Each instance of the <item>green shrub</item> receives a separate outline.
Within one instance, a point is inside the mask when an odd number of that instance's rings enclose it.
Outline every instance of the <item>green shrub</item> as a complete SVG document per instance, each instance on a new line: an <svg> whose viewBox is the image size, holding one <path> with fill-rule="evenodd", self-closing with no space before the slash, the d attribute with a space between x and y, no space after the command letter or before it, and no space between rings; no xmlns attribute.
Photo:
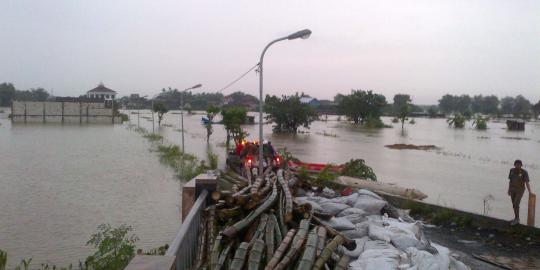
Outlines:
<svg viewBox="0 0 540 270"><path fill-rule="evenodd" d="M379 117L375 117L369 116L365 119L364 126L364 127L369 128L383 128L387 127L382 121Z"/></svg>
<svg viewBox="0 0 540 270"><path fill-rule="evenodd" d="M86 244L98 249L95 253L87 258L85 263L90 267L96 270L119 270L123 269L128 265L130 260L135 256L135 242L138 241L138 236L128 234L132 231L132 226L122 225L114 229L110 224L102 224L98 226L98 232L92 235L88 243Z"/></svg>
<svg viewBox="0 0 540 270"><path fill-rule="evenodd" d="M375 173L372 168L367 165L363 159L351 159L350 161L344 164L344 168L341 172L342 175L347 176L360 178L365 179L369 179L373 181L377 181L377 177Z"/></svg>

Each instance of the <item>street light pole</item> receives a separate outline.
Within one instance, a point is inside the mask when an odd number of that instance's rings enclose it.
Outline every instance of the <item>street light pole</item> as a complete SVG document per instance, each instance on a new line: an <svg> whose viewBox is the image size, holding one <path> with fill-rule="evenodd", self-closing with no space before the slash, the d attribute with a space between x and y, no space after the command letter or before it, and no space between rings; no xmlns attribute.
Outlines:
<svg viewBox="0 0 540 270"><path fill-rule="evenodd" d="M141 102L141 97L140 99L139 97L138 105L137 118L138 128L140 128L140 112ZM142 98L146 98L148 96L146 95L142 97Z"/></svg>
<svg viewBox="0 0 540 270"><path fill-rule="evenodd" d="M202 87L202 84L198 84L196 85L195 85L182 91L181 92L181 138L182 150L182 154L184 154L184 132L183 118L184 102L184 93L189 90Z"/></svg>
<svg viewBox="0 0 540 270"><path fill-rule="evenodd" d="M287 36L273 40L264 48L261 54L259 64L259 99L259 143L258 174L262 176L263 170L264 169L263 162L263 64L264 56L268 48L275 43L285 40L291 40L299 38L306 39L310 36L312 32L308 28L303 30L299 31Z"/></svg>

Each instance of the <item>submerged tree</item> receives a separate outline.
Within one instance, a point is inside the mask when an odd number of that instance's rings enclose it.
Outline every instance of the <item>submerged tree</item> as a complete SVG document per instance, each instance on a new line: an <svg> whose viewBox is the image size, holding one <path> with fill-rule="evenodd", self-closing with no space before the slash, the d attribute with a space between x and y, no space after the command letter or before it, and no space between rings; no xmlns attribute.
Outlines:
<svg viewBox="0 0 540 270"><path fill-rule="evenodd" d="M472 125L477 129L480 130L486 130L487 128L487 123L489 119L488 117L483 117L482 115L478 114L474 117Z"/></svg>
<svg viewBox="0 0 540 270"><path fill-rule="evenodd" d="M402 124L402 129L404 128L404 124L410 112L411 108L411 104L409 103L413 100L411 100L410 95L406 94L396 94L393 99L394 103L393 102L394 111L396 116Z"/></svg>
<svg viewBox="0 0 540 270"><path fill-rule="evenodd" d="M363 124L368 120L373 123L380 119L382 109L387 103L385 98L383 95L374 93L372 91L356 90L352 90L349 95L340 95L336 96L335 100L339 100L338 111L340 114L345 115L356 124Z"/></svg>
<svg viewBox="0 0 540 270"><path fill-rule="evenodd" d="M168 112L168 110L164 104L162 103L154 103L153 107L153 111L157 113L158 115L158 125L160 126L162 120L164 116L164 114Z"/></svg>
<svg viewBox="0 0 540 270"><path fill-rule="evenodd" d="M316 119L317 115L316 111L310 105L301 103L298 93L289 97L284 95L281 97L267 95L265 99L265 105L264 109L267 114L266 119L275 123L273 130L276 132L284 132L297 133L298 128L301 126L308 128L311 123Z"/></svg>
<svg viewBox="0 0 540 270"><path fill-rule="evenodd" d="M214 117L220 112L220 108L213 106L209 106L206 111L207 121L203 122L204 127L205 126L207 133L207 144L209 141L209 139L213 132L213 125L212 127Z"/></svg>
<svg viewBox="0 0 540 270"><path fill-rule="evenodd" d="M465 126L465 122L468 120L461 114L459 113L455 113L454 116L447 119L447 124L448 122L449 126L453 126L455 128L462 128Z"/></svg>
<svg viewBox="0 0 540 270"><path fill-rule="evenodd" d="M532 108L534 116L535 121L537 118L538 120L538 116L540 113L540 101L537 101L539 102L535 104Z"/></svg>
<svg viewBox="0 0 540 270"><path fill-rule="evenodd" d="M247 136L247 132L242 129L241 125L245 123L247 116L247 112L246 108L242 107L228 107L230 108L225 108L221 110L222 118L222 122L226 131L226 143L228 146L231 136L234 140L236 144Z"/></svg>

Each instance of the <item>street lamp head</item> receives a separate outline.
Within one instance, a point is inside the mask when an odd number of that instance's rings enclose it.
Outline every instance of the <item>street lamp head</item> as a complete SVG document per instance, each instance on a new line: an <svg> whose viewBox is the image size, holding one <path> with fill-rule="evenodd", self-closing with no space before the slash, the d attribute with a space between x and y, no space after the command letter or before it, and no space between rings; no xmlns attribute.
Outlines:
<svg viewBox="0 0 540 270"><path fill-rule="evenodd" d="M305 39L309 38L312 32L308 29L304 29L304 30L299 31L288 36L287 39L290 40L300 38Z"/></svg>
<svg viewBox="0 0 540 270"><path fill-rule="evenodd" d="M202 87L202 84L198 84L194 86L190 89L192 89L198 88Z"/></svg>

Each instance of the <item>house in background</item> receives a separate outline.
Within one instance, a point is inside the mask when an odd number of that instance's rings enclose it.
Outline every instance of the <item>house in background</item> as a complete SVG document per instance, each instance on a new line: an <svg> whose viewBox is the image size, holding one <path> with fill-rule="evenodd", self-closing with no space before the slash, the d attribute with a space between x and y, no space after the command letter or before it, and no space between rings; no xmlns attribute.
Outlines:
<svg viewBox="0 0 540 270"><path fill-rule="evenodd" d="M116 97L117 92L106 87L105 87L103 83L100 83L97 87L93 89L88 91L86 95L87 95L88 98L95 98L107 100L112 100Z"/></svg>
<svg viewBox="0 0 540 270"><path fill-rule="evenodd" d="M307 96L304 96L300 97L300 102L303 104L307 104L315 108L319 107L320 105L320 101L315 98L314 98Z"/></svg>

